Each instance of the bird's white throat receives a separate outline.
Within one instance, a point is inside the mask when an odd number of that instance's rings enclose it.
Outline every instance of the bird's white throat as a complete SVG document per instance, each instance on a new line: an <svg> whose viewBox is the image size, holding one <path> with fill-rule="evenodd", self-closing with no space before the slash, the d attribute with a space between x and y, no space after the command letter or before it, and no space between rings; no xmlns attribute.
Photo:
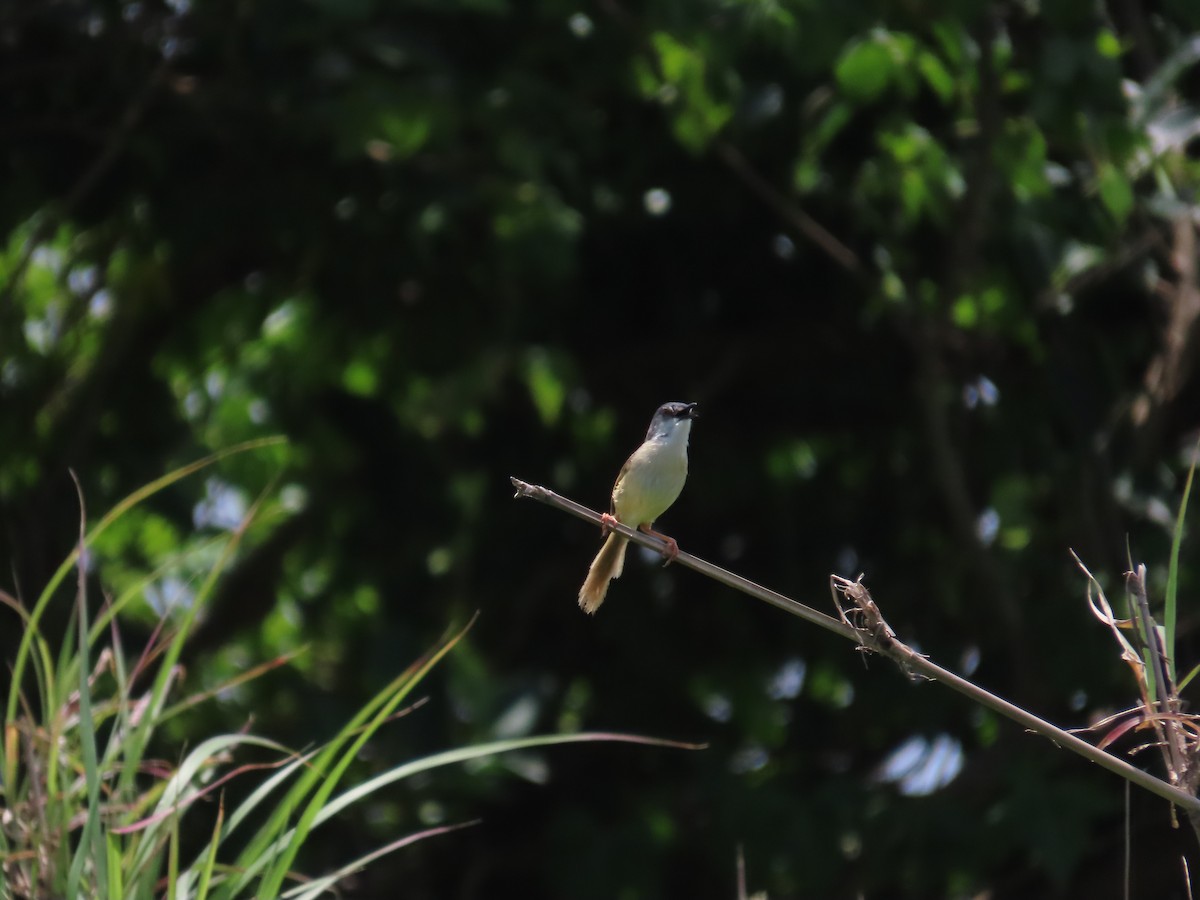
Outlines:
<svg viewBox="0 0 1200 900"><path fill-rule="evenodd" d="M660 426L647 440L664 443L686 449L688 442L692 421L686 418L680 419L668 419L663 421Z"/></svg>

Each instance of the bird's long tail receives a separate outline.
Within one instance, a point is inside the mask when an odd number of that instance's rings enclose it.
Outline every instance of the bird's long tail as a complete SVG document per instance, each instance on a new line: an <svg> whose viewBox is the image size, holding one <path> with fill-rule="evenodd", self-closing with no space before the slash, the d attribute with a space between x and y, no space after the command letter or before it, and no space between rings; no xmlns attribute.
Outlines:
<svg viewBox="0 0 1200 900"><path fill-rule="evenodd" d="M587 614L594 614L604 600L611 580L617 578L622 574L624 560L628 539L614 532L610 534L592 563L587 576L579 594L579 605Z"/></svg>

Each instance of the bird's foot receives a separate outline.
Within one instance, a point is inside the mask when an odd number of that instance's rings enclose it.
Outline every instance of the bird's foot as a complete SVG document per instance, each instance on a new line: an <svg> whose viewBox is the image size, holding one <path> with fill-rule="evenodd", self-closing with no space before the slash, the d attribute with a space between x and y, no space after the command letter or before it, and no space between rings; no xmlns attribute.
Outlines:
<svg viewBox="0 0 1200 900"><path fill-rule="evenodd" d="M608 513L601 513L601 537L607 537L615 525L619 524L618 518Z"/></svg>
<svg viewBox="0 0 1200 900"><path fill-rule="evenodd" d="M666 535L653 530L648 526L644 525L639 527L642 532L659 539L664 545L661 551L664 557L664 566L668 565L678 557L679 552L679 548L676 540Z"/></svg>

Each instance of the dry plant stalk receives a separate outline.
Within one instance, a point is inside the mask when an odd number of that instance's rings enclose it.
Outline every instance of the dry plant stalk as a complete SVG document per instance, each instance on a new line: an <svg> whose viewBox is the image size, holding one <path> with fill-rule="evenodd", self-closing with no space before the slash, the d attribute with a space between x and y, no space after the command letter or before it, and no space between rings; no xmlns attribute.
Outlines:
<svg viewBox="0 0 1200 900"><path fill-rule="evenodd" d="M1125 582L1132 610L1137 619L1121 619L1116 616L1099 582L1077 557L1072 554L1088 581L1087 598L1093 614L1108 627L1121 649L1121 656L1133 674L1140 700L1137 706L1109 717L1084 730L1096 732L1109 728L1097 745L1104 749L1129 731L1152 731L1153 740L1133 748L1131 754L1154 747L1159 749L1169 783L1194 796L1200 786L1200 716L1183 712L1183 705L1166 650L1163 629L1150 614L1146 585L1146 569L1143 564L1126 573ZM1200 839L1200 813L1186 808L1190 823Z"/></svg>
<svg viewBox="0 0 1200 900"><path fill-rule="evenodd" d="M861 573L854 581L835 575L830 578L831 595L842 622L855 630L858 638L859 650L863 652L875 652L892 659L910 680L934 680L919 672L916 660L926 661L928 657L918 653L898 639L894 631L887 623L862 581ZM851 602L849 611L845 610L839 600L839 595Z"/></svg>

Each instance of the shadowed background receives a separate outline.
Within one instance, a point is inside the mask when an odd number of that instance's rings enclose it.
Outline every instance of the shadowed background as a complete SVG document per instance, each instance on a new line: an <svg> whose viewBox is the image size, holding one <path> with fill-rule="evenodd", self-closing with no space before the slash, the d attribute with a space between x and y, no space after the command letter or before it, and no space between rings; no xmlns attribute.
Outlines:
<svg viewBox="0 0 1200 900"><path fill-rule="evenodd" d="M0 197L0 545L6 590L33 596L72 546L79 518L69 467L80 475L93 518L163 471L249 437L285 433L288 449L234 458L126 518L95 556L95 585L112 591L179 548L237 524L260 491L280 498L286 514L256 526L189 646L188 685L204 685L306 644L297 662L221 699L180 726L181 743L242 724L298 748L320 740L447 629L481 611L470 635L428 683L430 701L371 742L357 779L419 754L488 738L586 727L709 743L697 752L604 744L562 747L408 781L316 836L300 868L316 875L411 830L480 817L482 825L401 850L358 875L349 895L425 897L735 897L735 850L744 847L748 885L772 896L1119 896L1125 796L1121 783L933 685L911 685L884 660L865 665L852 646L635 549L594 620L574 605L599 533L546 507L511 501L510 474L604 509L614 476L662 401L698 401L688 487L658 525L685 549L828 612L827 576L861 573L899 636L948 666L1062 726L1081 726L1134 700L1115 646L1088 613L1070 547L1118 593L1128 545L1160 585L1198 416L1196 211L1200 12L1191 2L814 4L803 0L574 5L555 2L135 2L56 0L0 8L0 144L7 176ZM1157 799L1131 797L1138 893L1182 897L1178 854L1196 855ZM1195 665L1194 556L1184 544L1180 671ZM132 634L191 591L186 570L149 595ZM6 625L0 643L11 661L17 635Z"/></svg>

